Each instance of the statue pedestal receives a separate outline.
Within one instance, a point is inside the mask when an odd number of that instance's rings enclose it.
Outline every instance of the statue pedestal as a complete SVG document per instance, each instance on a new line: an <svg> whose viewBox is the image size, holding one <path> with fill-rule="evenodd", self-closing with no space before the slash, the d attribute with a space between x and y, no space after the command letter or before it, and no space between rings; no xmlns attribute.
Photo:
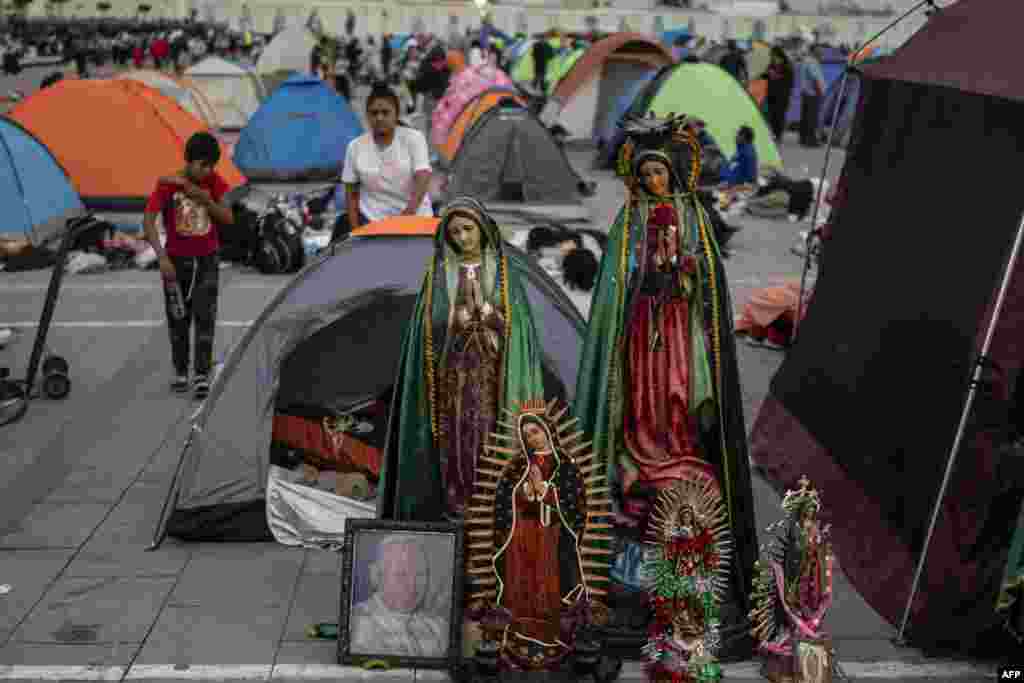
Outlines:
<svg viewBox="0 0 1024 683"><path fill-rule="evenodd" d="M495 641L482 641L473 658L464 662L457 677L452 677L460 683L497 683L563 681L567 682L590 681L597 683L609 683L617 679L622 667L621 660L610 657L604 644L599 640L583 640L578 642L575 649L569 653L553 669L523 670L502 670L507 666Z"/></svg>

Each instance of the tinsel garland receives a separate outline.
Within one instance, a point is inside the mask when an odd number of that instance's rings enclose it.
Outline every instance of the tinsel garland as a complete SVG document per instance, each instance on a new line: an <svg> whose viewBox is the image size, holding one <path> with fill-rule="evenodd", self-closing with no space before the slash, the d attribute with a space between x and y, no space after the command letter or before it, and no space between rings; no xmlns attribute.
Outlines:
<svg viewBox="0 0 1024 683"><path fill-rule="evenodd" d="M648 560L647 565L654 579L650 599L653 615L649 629L649 640L642 650L647 662L646 668L649 678L657 683L717 683L723 675L713 655L721 645L719 607L713 591L713 582L703 574L711 571L717 559L713 553L702 553L702 566L698 568L698 575L678 575L677 562L680 552L699 552L711 545L711 538L702 533L698 538L669 542ZM695 601L700 605L704 617L705 631L699 655L691 658L673 644L673 621L678 610L688 608L685 603Z"/></svg>

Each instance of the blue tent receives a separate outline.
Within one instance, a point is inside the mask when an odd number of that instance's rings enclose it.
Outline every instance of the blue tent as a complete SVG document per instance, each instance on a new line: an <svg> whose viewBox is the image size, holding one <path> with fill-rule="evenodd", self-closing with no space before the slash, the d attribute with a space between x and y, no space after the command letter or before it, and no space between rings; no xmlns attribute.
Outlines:
<svg viewBox="0 0 1024 683"><path fill-rule="evenodd" d="M298 73L282 83L255 113L241 133L234 151L234 163L250 180L291 181L327 179L340 173L348 144L364 132L362 126L346 100L318 78Z"/></svg>
<svg viewBox="0 0 1024 683"><path fill-rule="evenodd" d="M610 145L620 130L619 123L646 85L657 76L660 71L655 69L649 69L627 85L612 107L608 109L603 118L595 127L595 134L600 146Z"/></svg>
<svg viewBox="0 0 1024 683"><path fill-rule="evenodd" d="M5 208L4 217L0 227L0 239L26 239L38 246L61 233L67 219L84 210L82 202L64 170L45 146L17 123L7 118L0 118L0 140L3 146L0 155L0 202Z"/></svg>

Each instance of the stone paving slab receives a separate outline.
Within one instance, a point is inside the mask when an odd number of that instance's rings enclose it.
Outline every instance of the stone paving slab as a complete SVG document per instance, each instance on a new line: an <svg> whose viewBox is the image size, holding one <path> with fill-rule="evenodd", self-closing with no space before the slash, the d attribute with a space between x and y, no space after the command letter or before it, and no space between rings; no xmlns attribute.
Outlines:
<svg viewBox="0 0 1024 683"><path fill-rule="evenodd" d="M144 641L174 583L174 579L166 577L99 577L61 579L47 592L46 597L34 610L14 635L13 641L40 643L139 642Z"/></svg>
<svg viewBox="0 0 1024 683"><path fill-rule="evenodd" d="M106 519L101 523L87 543L83 546L83 551L98 552L113 550L129 550L133 548L144 549L151 541L161 513L163 495L166 491L165 487L151 486L147 488L130 489L124 494L125 498L115 505Z"/></svg>
<svg viewBox="0 0 1024 683"><path fill-rule="evenodd" d="M77 554L62 575L69 578L166 576L178 578L191 556L187 548L165 543L162 547L154 551L146 551L142 546L125 549L112 549L93 552L84 549Z"/></svg>
<svg viewBox="0 0 1024 683"><path fill-rule="evenodd" d="M0 665L12 666L89 667L128 667L142 643L119 642L115 643L62 645L12 642L0 650Z"/></svg>
<svg viewBox="0 0 1024 683"><path fill-rule="evenodd" d="M26 517L15 526L14 530L0 537L0 548L76 548L84 543L108 513L110 509L109 504L99 503L49 504L42 503L34 506Z"/></svg>
<svg viewBox="0 0 1024 683"><path fill-rule="evenodd" d="M121 469L84 464L80 464L72 468L59 488L48 494L42 502L61 504L89 502L113 504L120 500L125 490L131 486L137 474Z"/></svg>
<svg viewBox="0 0 1024 683"><path fill-rule="evenodd" d="M305 563L303 567L303 574L329 574L337 576L340 582L341 564L341 557L340 553L326 551L322 550L311 549L306 552Z"/></svg>
<svg viewBox="0 0 1024 683"><path fill-rule="evenodd" d="M317 623L336 623L339 617L340 583L339 577L329 574L308 574L302 576L292 604L284 636L284 640L299 641L305 638L305 630L309 625Z"/></svg>
<svg viewBox="0 0 1024 683"><path fill-rule="evenodd" d="M266 544L247 544L247 547L222 545L214 551L208 548L194 551L171 597L170 605L205 605L246 603L252 605L265 605L269 609L289 606L300 573L303 560L303 552Z"/></svg>
<svg viewBox="0 0 1024 683"><path fill-rule="evenodd" d="M307 639L291 641L287 638L280 643L275 664L276 666L289 665L337 666L337 642L332 640L311 640Z"/></svg>
<svg viewBox="0 0 1024 683"><path fill-rule="evenodd" d="M215 605L203 604L193 607L170 606L164 609L137 660L138 664L165 665L210 665L230 663L242 663L252 665L272 665L287 620L288 604L273 608L257 601L232 605L219 604Z"/></svg>
<svg viewBox="0 0 1024 683"><path fill-rule="evenodd" d="M0 642L5 642L6 638L29 613L59 575L73 555L73 550L0 550L0 582L10 586L10 591L0 597Z"/></svg>

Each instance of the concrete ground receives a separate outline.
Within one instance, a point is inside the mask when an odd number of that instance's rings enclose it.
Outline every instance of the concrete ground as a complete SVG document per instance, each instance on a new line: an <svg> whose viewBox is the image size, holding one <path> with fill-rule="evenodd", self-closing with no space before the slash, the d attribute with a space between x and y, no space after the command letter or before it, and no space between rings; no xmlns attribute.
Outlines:
<svg viewBox="0 0 1024 683"><path fill-rule="evenodd" d="M146 552L196 404L168 391L169 349L156 273L126 271L66 278L48 345L71 362L72 392L65 401L36 400L20 423L0 428L0 456L5 466L0 488L0 583L9 588L0 592L0 680L436 680L440 673L406 670L370 673L336 666L335 642L308 641L303 632L310 623L337 621L340 572L338 555L266 544L183 544L169 538L158 551ZM917 652L890 644L896 630L883 621L839 574L827 623L846 673L855 678L982 680L992 675L988 667L927 659ZM790 252L798 231L809 225L770 221L743 217L727 266L735 301L741 305L751 291L781 278L799 278L802 261ZM18 331L10 346L0 352L0 364L23 374L50 273L0 274L0 325ZM223 272L216 354L221 359L287 279L229 267ZM782 354L740 345L739 354L745 410L751 425ZM574 165L598 182L598 193L588 202L597 226L604 229L623 198L622 186L607 172L591 172L588 154L573 152ZM818 175L824 153L784 146L788 173ZM762 530L779 517L779 500L764 482L755 479L756 515ZM758 680L756 664L725 666L726 676L734 680ZM622 680L642 680L640 666L627 664ZM843 154L835 154L831 176L838 175Z"/></svg>

